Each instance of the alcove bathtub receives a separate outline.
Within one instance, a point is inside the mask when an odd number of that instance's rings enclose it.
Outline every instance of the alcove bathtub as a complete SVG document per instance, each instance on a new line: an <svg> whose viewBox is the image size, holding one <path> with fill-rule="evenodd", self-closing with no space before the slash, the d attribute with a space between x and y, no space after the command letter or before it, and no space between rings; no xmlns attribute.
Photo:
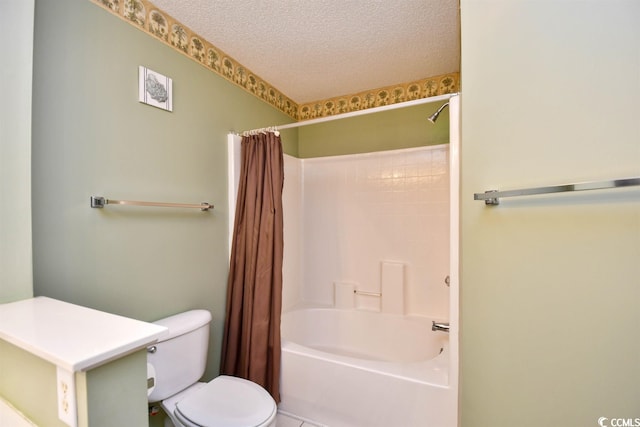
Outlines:
<svg viewBox="0 0 640 427"><path fill-rule="evenodd" d="M420 316L404 316L357 310L342 310L330 308L303 308L282 313L282 366L280 411L313 422L335 427L386 427L393 425L429 427L450 425L451 406L455 404L455 394L448 385L449 371L448 333L431 331L431 321L436 319Z"/></svg>

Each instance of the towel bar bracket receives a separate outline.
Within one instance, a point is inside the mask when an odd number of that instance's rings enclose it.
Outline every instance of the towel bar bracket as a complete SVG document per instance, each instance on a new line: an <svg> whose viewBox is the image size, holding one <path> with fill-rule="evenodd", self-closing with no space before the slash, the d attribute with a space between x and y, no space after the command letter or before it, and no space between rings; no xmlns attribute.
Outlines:
<svg viewBox="0 0 640 427"><path fill-rule="evenodd" d="M485 205L499 205L500 203L499 198L497 197L489 197L485 199ZM494 193L498 193L498 190L488 190L483 193L487 196L491 196L493 192Z"/></svg>
<svg viewBox="0 0 640 427"><path fill-rule="evenodd" d="M100 197L92 196L91 199L91 207L94 208L104 208L105 204L105 199L104 197Z"/></svg>

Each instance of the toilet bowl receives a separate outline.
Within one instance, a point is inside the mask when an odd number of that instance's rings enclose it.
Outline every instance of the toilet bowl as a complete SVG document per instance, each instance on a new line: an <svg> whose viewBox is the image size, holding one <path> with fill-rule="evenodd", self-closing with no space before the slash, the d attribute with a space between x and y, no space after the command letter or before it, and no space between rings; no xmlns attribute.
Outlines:
<svg viewBox="0 0 640 427"><path fill-rule="evenodd" d="M207 383L198 382L205 370L209 335L210 312L203 310L193 310L153 322L168 328L168 333L156 344L148 348L148 402L160 402L163 409L168 416L165 420L165 427L275 427L277 408L275 401L267 391L259 385L245 379L223 375L217 377Z"/></svg>
<svg viewBox="0 0 640 427"><path fill-rule="evenodd" d="M169 398L162 402L163 409L167 412L171 412L174 417L174 424L179 421L178 427L197 427L201 426L222 427L273 427L276 416L277 408L273 399L263 388L252 382L239 378L228 376L220 376L208 383L198 383L187 390L176 398Z"/></svg>

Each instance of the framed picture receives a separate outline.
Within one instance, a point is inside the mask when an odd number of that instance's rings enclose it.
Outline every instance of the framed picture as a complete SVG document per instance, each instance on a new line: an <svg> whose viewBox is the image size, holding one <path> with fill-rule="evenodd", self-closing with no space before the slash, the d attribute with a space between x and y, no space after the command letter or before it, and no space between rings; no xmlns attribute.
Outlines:
<svg viewBox="0 0 640 427"><path fill-rule="evenodd" d="M139 66L139 101L146 104L169 111L172 111L172 79L154 71L142 66Z"/></svg>

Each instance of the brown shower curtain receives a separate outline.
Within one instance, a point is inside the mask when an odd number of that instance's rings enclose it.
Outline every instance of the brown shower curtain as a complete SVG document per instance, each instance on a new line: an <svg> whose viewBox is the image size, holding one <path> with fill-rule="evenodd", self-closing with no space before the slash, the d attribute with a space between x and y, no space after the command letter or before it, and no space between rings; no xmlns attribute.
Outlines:
<svg viewBox="0 0 640 427"><path fill-rule="evenodd" d="M222 346L221 373L245 378L261 385L272 395L276 402L280 401L279 389L281 350L280 327L282 287L283 231L282 194L284 174L282 145L279 134L268 132L243 137L241 145L242 159L228 282L225 327Z"/></svg>

